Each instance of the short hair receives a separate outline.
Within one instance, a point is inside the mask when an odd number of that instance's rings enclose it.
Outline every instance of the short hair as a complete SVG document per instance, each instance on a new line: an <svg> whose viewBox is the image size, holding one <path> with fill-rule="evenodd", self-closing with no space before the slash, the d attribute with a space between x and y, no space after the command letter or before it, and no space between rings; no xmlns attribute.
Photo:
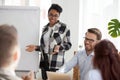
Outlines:
<svg viewBox="0 0 120 80"><path fill-rule="evenodd" d="M89 28L87 32L93 33L97 36L97 40L101 40L102 36L102 34L100 30L96 28Z"/></svg>
<svg viewBox="0 0 120 80"><path fill-rule="evenodd" d="M62 11L62 7L57 4L52 4L49 9L48 12L48 14L50 10L53 9L57 11L58 13L59 11L59 15Z"/></svg>
<svg viewBox="0 0 120 80"><path fill-rule="evenodd" d="M12 53L15 47L18 43L17 36L17 31L15 27L13 26L8 25L6 24L2 24L4 25L0 25L0 67L5 64L10 64L11 62Z"/></svg>

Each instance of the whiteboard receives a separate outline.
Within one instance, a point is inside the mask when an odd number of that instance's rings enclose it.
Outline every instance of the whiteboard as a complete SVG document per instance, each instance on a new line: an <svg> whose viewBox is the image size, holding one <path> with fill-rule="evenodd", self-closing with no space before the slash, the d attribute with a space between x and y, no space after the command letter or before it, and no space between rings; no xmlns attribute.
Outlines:
<svg viewBox="0 0 120 80"><path fill-rule="evenodd" d="M21 51L21 56L20 61L18 65L17 70L32 70L37 71L39 67L39 56L38 52L35 51L31 53L26 51L25 50L26 46L30 44L37 44L38 46L39 42L39 32L40 24L39 26L40 20L40 9L37 7L30 7L14 6L0 6L0 24L6 24L13 25L17 28L19 36L19 39Z"/></svg>

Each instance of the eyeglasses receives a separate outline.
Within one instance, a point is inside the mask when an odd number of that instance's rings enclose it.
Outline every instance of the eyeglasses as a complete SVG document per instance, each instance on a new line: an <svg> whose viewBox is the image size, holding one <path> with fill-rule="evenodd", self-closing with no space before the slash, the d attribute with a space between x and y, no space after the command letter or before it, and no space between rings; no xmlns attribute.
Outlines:
<svg viewBox="0 0 120 80"><path fill-rule="evenodd" d="M49 14L47 15L50 17L55 17L56 18L60 16L56 14L57 15Z"/></svg>
<svg viewBox="0 0 120 80"><path fill-rule="evenodd" d="M91 43L95 42L97 40L86 38L88 37L84 37L85 41L89 41Z"/></svg>

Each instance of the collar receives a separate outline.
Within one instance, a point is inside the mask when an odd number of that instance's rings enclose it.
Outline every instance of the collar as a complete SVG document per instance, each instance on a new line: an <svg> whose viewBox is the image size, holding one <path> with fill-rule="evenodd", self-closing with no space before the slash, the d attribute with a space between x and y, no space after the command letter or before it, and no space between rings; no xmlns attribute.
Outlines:
<svg viewBox="0 0 120 80"><path fill-rule="evenodd" d="M61 25L61 22L58 20L53 26L53 30L57 30ZM49 22L46 26L46 28L48 28L50 23Z"/></svg>
<svg viewBox="0 0 120 80"><path fill-rule="evenodd" d="M89 54L92 56L94 56L94 51L93 51Z"/></svg>
<svg viewBox="0 0 120 80"><path fill-rule="evenodd" d="M89 56L94 56L94 51L92 51L88 56L86 51L85 49L85 52L88 57Z"/></svg>
<svg viewBox="0 0 120 80"><path fill-rule="evenodd" d="M5 74L9 75L16 76L15 71L10 70L12 69L4 68L0 68L0 72L1 74Z"/></svg>

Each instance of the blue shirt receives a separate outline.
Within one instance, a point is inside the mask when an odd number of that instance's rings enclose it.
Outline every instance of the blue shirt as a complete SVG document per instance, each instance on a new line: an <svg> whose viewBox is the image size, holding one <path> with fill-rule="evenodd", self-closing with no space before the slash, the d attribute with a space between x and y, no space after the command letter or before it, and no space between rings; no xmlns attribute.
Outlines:
<svg viewBox="0 0 120 80"><path fill-rule="evenodd" d="M102 80L102 77L100 71L97 69L92 69L94 70L90 70L86 76L86 79L84 80Z"/></svg>
<svg viewBox="0 0 120 80"><path fill-rule="evenodd" d="M90 70L93 68L92 59L94 55L94 53L93 52L88 55L87 54L85 50L80 50L82 51L78 51L76 55L68 62L62 67L58 70L58 72L62 72L65 73L71 70L74 66L78 65L80 69L80 80L85 80L85 76L89 71Z"/></svg>

